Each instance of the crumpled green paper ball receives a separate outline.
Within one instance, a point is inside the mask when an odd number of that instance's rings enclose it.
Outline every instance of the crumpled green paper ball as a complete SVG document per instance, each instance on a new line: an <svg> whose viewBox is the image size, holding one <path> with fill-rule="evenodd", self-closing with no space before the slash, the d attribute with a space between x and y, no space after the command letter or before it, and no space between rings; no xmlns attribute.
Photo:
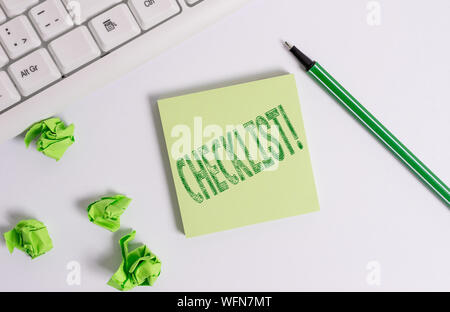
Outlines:
<svg viewBox="0 0 450 312"><path fill-rule="evenodd" d="M37 150L45 155L59 161L66 151L74 142L74 125L67 126L58 118L50 118L33 124L28 130L24 139L27 149L33 140L39 136L39 137L36 143Z"/></svg>
<svg viewBox="0 0 450 312"><path fill-rule="evenodd" d="M121 238L119 242L122 252L122 256L123 260L118 270L112 277L107 284L121 291L127 291L132 289L137 286L152 286L160 275L161 271L161 262L156 255L155 255L144 245L140 246L129 253L128 246L129 242L135 239L136 231L132 231L131 233Z"/></svg>
<svg viewBox="0 0 450 312"><path fill-rule="evenodd" d="M48 233L47 228L42 222L33 219L29 220L25 220L21 221L10 231L4 234L7 247L11 254L15 248L19 249L26 253L33 259L44 254L52 249L53 247L52 241Z"/></svg>
<svg viewBox="0 0 450 312"><path fill-rule="evenodd" d="M126 209L129 206L131 199L123 195L116 195L114 196L101 198L101 199L89 205L87 209L88 213L89 220L94 223L107 229L113 232L117 231L120 227L120 216L124 213Z"/></svg>

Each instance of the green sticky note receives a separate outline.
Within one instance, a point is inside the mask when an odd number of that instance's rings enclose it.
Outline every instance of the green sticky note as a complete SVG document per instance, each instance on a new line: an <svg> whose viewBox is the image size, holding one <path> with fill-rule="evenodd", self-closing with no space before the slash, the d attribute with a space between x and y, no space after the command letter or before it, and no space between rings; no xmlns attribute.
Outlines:
<svg viewBox="0 0 450 312"><path fill-rule="evenodd" d="M118 270L112 277L107 284L121 291L127 291L132 289L137 286L152 286L160 275L161 271L161 262L156 255L154 255L144 244L129 252L128 244L135 239L136 231L132 231L131 233L126 235L120 239L119 243L122 251L122 262Z"/></svg>
<svg viewBox="0 0 450 312"><path fill-rule="evenodd" d="M31 142L37 138L36 145L38 151L43 153L43 154L56 160L59 161L66 151L74 142L74 125L67 126L58 118L49 118L49 119L38 122L32 125L27 132L24 140L27 147L31 144Z"/></svg>
<svg viewBox="0 0 450 312"><path fill-rule="evenodd" d="M113 232L117 231L120 227L120 217L125 211L129 205L131 201L131 199L123 195L114 195L116 196L104 197L97 201L89 205L87 209L88 215L90 221L109 230Z"/></svg>
<svg viewBox="0 0 450 312"><path fill-rule="evenodd" d="M161 100L158 103L174 182L186 236L191 237L320 210L310 157L294 75L284 75L278 77Z"/></svg>
<svg viewBox="0 0 450 312"><path fill-rule="evenodd" d="M46 227L42 222L33 219L29 220L25 220L21 221L10 231L4 234L7 247L11 254L15 248L19 249L26 253L33 259L51 250L53 247L52 241L49 235Z"/></svg>

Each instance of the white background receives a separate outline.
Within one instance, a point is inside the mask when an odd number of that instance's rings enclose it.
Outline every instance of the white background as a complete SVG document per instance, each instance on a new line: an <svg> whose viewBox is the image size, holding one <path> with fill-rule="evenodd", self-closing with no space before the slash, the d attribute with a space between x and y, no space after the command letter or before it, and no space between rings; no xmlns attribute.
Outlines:
<svg viewBox="0 0 450 312"><path fill-rule="evenodd" d="M60 117L76 125L76 142L58 164L32 149L26 150L21 136L0 146L0 231L5 232L23 218L35 217L47 224L55 247L51 252L32 261L20 251L9 254L2 239L0 246L0 290L115 291L105 284L121 262L118 238L131 228L138 230L136 241L145 243L163 260L163 273L154 287L135 291L257 290L295 291L330 290L450 290L450 210L304 73L280 43L280 39L290 40L318 60L447 184L450 180L450 96L448 92L450 81L449 1L381 0L381 26L370 26L367 21L367 0L254 0L244 8L69 108ZM274 76L288 72L295 73L308 137L321 206L320 212L190 239L184 237L168 164L156 103L158 98ZM115 192L124 193L133 198L133 203L122 217L122 230L114 234L89 222L85 211L87 204L101 196ZM81 264L81 286L68 286L66 264L75 260ZM366 282L369 261L377 261L381 268L380 285L371 285Z"/></svg>

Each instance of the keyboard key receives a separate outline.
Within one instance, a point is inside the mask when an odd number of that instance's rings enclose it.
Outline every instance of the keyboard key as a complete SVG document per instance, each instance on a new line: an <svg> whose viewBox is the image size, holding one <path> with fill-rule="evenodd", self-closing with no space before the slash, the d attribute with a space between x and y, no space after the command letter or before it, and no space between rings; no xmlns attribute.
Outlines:
<svg viewBox="0 0 450 312"><path fill-rule="evenodd" d="M26 16L22 15L15 18L0 26L0 38L7 53L13 60L29 52L40 45L41 42L37 34L28 20Z"/></svg>
<svg viewBox="0 0 450 312"><path fill-rule="evenodd" d="M16 103L20 101L21 97L11 80L5 71L1 71L0 74L0 111L1 111Z"/></svg>
<svg viewBox="0 0 450 312"><path fill-rule="evenodd" d="M6 65L9 61L9 59L4 50L0 46L0 67L2 67Z"/></svg>
<svg viewBox="0 0 450 312"><path fill-rule="evenodd" d="M6 21L7 18L3 10L0 8L0 24Z"/></svg>
<svg viewBox="0 0 450 312"><path fill-rule="evenodd" d="M88 63L101 55L101 52L91 34L85 26L81 26L77 28L51 42L48 47L62 73L67 74L80 67Z"/></svg>
<svg viewBox="0 0 450 312"><path fill-rule="evenodd" d="M18 15L22 13L31 7L39 2L39 0L0 0L0 3L8 16L11 17Z"/></svg>
<svg viewBox="0 0 450 312"><path fill-rule="evenodd" d="M141 31L131 12L126 4L121 4L117 6L91 20L89 23L89 27L93 33L101 49L106 52L129 40L138 35Z"/></svg>
<svg viewBox="0 0 450 312"><path fill-rule="evenodd" d="M145 30L150 29L167 20L181 12L181 8L176 0L128 0L128 3L140 26Z"/></svg>
<svg viewBox="0 0 450 312"><path fill-rule="evenodd" d="M78 25L82 23L110 7L122 1L120 0L63 0L63 2L76 24Z"/></svg>
<svg viewBox="0 0 450 312"><path fill-rule="evenodd" d="M61 78L61 75L57 67L51 58L46 49L39 49L9 66L8 71L19 90L23 96L28 96Z"/></svg>
<svg viewBox="0 0 450 312"><path fill-rule="evenodd" d="M60 0L47 0L32 8L29 13L30 18L33 23L38 31L43 40L47 41L57 36L71 28L74 24L70 16L63 5Z"/></svg>

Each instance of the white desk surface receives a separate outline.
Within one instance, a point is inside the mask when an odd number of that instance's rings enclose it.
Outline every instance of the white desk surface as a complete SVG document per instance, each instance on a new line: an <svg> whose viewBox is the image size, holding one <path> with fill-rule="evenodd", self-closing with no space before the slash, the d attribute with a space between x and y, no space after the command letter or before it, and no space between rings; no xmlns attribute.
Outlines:
<svg viewBox="0 0 450 312"><path fill-rule="evenodd" d="M450 210L305 74L279 42L285 38L302 47L304 51L318 60L445 182L450 183L450 96L448 92L450 81L449 1L381 0L381 26L370 26L367 22L367 1L355 0L336 1L332 0L255 0L241 10L70 107L60 117L76 124L76 142L58 164L32 149L26 150L20 137L0 145L0 231L9 230L22 217L35 217L48 225L55 247L50 253L32 261L18 250L9 255L3 240L0 244L0 290L63 291L115 291L105 284L121 262L117 239L129 228L137 229L137 242L145 242L163 261L163 273L153 288L138 288L136 291L195 291L199 290L272 291L356 290L360 291L399 290L450 290ZM184 237L178 208L168 166L156 102L158 98L269 77L288 72L295 73L298 85L321 206L320 212L190 239ZM113 234L89 222L85 212L87 204L100 196L112 192L125 193L135 200L122 218L122 231ZM66 283L67 263L77 261L81 267L81 285L70 286ZM379 267L379 286L367 282L367 277L377 273L366 266L374 260Z"/></svg>

